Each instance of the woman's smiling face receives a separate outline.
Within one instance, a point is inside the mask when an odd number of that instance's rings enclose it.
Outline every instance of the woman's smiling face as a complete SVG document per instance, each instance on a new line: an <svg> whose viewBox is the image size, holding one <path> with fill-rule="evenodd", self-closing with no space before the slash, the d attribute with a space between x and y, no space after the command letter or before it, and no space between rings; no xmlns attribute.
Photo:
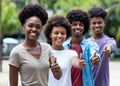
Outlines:
<svg viewBox="0 0 120 86"><path fill-rule="evenodd" d="M55 46L61 48L63 43L66 39L67 35L66 33L66 29L64 27L60 26L54 26L50 34L50 35L52 42L52 46Z"/></svg>
<svg viewBox="0 0 120 86"><path fill-rule="evenodd" d="M39 36L42 28L42 24L41 20L37 17L33 16L33 17L28 18L23 26L24 32L25 30L25 35L27 40L36 40Z"/></svg>

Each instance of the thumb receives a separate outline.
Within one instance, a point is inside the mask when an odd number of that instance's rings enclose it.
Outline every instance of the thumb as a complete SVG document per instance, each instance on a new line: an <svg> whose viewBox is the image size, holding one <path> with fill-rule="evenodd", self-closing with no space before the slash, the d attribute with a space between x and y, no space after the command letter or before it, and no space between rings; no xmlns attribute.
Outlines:
<svg viewBox="0 0 120 86"><path fill-rule="evenodd" d="M93 57L96 57L96 53L95 51Z"/></svg>
<svg viewBox="0 0 120 86"><path fill-rule="evenodd" d="M82 60L82 53L80 53L79 59Z"/></svg>

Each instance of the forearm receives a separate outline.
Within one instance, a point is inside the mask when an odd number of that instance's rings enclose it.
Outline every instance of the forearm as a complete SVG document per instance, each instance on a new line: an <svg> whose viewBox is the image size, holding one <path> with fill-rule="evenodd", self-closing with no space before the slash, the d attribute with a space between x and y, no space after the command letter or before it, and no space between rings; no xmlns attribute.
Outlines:
<svg viewBox="0 0 120 86"><path fill-rule="evenodd" d="M18 86L18 69L12 66L10 66L9 75L9 80L10 86Z"/></svg>
<svg viewBox="0 0 120 86"><path fill-rule="evenodd" d="M11 79L10 77L10 86L18 86L18 80L14 79Z"/></svg>

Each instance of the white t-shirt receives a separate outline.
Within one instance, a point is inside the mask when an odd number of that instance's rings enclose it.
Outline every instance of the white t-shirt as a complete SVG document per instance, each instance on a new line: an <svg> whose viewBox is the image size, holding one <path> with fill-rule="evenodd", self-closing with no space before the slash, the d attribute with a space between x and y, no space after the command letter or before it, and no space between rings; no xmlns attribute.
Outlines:
<svg viewBox="0 0 120 86"><path fill-rule="evenodd" d="M55 79L52 72L51 73L51 68L49 71L49 75L48 86L72 86L71 79L71 75L72 61L72 57L74 56L78 56L77 52L73 50L63 49L65 50L54 50L53 53L54 51L54 55L57 59L57 62L61 68L62 72L62 76L59 80Z"/></svg>
<svg viewBox="0 0 120 86"><path fill-rule="evenodd" d="M22 85L20 86L48 86L48 82L49 66L49 59L52 55L53 57L53 52L51 46L45 43L40 43L41 47L41 55L39 59L37 59L30 54L23 46L24 45L20 44L14 48L13 49L10 54L9 61L9 65L15 66L15 67L19 68L19 70L21 78L21 83Z"/></svg>

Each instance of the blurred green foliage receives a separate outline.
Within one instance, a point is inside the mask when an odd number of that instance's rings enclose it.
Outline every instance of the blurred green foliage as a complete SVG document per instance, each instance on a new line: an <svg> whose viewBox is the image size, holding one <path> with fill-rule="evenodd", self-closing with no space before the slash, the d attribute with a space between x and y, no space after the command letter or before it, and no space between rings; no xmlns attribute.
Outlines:
<svg viewBox="0 0 120 86"><path fill-rule="evenodd" d="M12 2L11 2L8 0L3 0L2 3L1 19L1 30L3 38L5 35L12 34L16 32L20 29L20 24L17 18L18 11L20 11L16 8L16 4Z"/></svg>
<svg viewBox="0 0 120 86"><path fill-rule="evenodd" d="M118 47L120 47L120 27L119 27L116 35L116 39Z"/></svg>
<svg viewBox="0 0 120 86"><path fill-rule="evenodd" d="M17 17L19 10L23 8L24 5L34 2L36 2L40 4L42 6L47 10L49 10L53 12L53 15L57 15L57 14L65 16L70 10L75 9L81 9L87 12L87 11L93 7L101 7L105 9L108 13L108 15L106 21L106 25L105 34L106 34L111 37L114 37L117 41L119 45L120 43L120 30L118 30L120 26L120 0L9 0L11 1L7 0L2 0L2 18L1 16L2 20L2 33L5 34L10 34L15 33L15 32L20 30L20 28L21 28L19 23Z"/></svg>

